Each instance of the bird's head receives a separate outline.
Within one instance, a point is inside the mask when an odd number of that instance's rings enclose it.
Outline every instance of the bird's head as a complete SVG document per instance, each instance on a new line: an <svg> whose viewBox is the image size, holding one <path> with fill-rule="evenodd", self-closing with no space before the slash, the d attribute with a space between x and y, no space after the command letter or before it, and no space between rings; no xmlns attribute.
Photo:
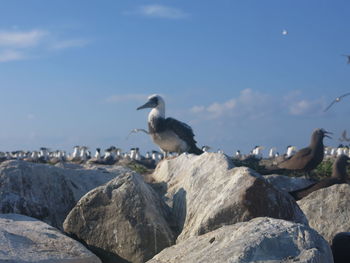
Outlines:
<svg viewBox="0 0 350 263"><path fill-rule="evenodd" d="M137 110L148 108L154 108L162 106L164 107L165 104L163 98L160 96L156 94L155 94L148 97L148 101L143 105L137 108Z"/></svg>
<svg viewBox="0 0 350 263"><path fill-rule="evenodd" d="M315 129L313 133L316 136L320 138L325 138L323 137L332 138L332 137L328 135L330 134L334 134L331 132L329 132L321 128L317 128L319 129Z"/></svg>

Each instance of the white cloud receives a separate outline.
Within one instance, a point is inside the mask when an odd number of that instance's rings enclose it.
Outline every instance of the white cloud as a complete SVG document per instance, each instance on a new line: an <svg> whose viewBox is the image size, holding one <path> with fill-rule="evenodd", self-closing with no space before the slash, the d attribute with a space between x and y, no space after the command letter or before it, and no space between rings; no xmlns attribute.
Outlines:
<svg viewBox="0 0 350 263"><path fill-rule="evenodd" d="M30 47L38 45L43 38L48 35L48 32L41 30L33 30L29 31L0 31L0 46L8 47L13 48L21 48Z"/></svg>
<svg viewBox="0 0 350 263"><path fill-rule="evenodd" d="M7 62L11 61L20 60L39 57L48 52L55 50L61 50L69 48L78 47L82 47L88 44L90 41L80 38L66 39L59 36L53 32L50 32L46 30L34 29L25 31L11 28L13 29L7 30L0 30L0 62Z"/></svg>
<svg viewBox="0 0 350 263"><path fill-rule="evenodd" d="M311 115L315 115L320 114L322 113L325 106L325 102L324 98L316 98L309 100L311 99L304 98L300 90L294 90L289 93L284 97L283 101L286 108L288 112L288 114L296 116L306 115L310 116Z"/></svg>
<svg viewBox="0 0 350 263"><path fill-rule="evenodd" d="M125 102L132 101L146 101L148 96L149 95L139 94L120 94L118 95L113 95L105 99L106 102L111 103Z"/></svg>
<svg viewBox="0 0 350 263"><path fill-rule="evenodd" d="M14 50L2 50L4 51L0 51L0 63L2 62L6 62L20 60L25 59L25 57L21 52Z"/></svg>
<svg viewBox="0 0 350 263"><path fill-rule="evenodd" d="M125 12L125 14L137 14L149 17L161 18L172 19L180 19L184 18L188 16L189 15L180 9L162 5L154 4L152 5L147 5L139 7L136 11L129 12Z"/></svg>
<svg viewBox="0 0 350 263"><path fill-rule="evenodd" d="M86 46L89 42L88 40L84 39L68 39L70 40L66 40L58 41L52 44L51 49L59 50L64 49L78 47L82 47Z"/></svg>
<svg viewBox="0 0 350 263"><path fill-rule="evenodd" d="M271 104L272 98L266 94L261 93L250 89L244 89L237 98L232 98L222 103L216 102L213 103L208 106L195 106L190 109L191 112L195 114L201 114L203 118L216 119L227 116L236 117L242 117L254 119L262 116L272 109Z"/></svg>

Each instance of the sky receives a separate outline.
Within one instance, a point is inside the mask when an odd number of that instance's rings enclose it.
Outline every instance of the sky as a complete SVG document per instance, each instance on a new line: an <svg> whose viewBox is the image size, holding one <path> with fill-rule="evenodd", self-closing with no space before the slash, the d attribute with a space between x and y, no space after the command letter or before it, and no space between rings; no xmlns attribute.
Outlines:
<svg viewBox="0 0 350 263"><path fill-rule="evenodd" d="M43 0L2 0L0 12L0 103L1 110L0 151L35 150L41 147L71 151L74 145L87 145L93 152L96 147L106 148L114 144L126 151L133 147L139 147L143 153L158 148L147 134L141 133L128 135L133 128L147 128L148 110L136 111L137 107L143 104L151 94L162 94L166 103L166 114L192 126L198 146L209 145L213 151L220 149L231 155L238 149L247 154L257 144L265 147L265 155L272 146L282 153L288 145L294 145L299 149L309 144L311 132L316 128L323 128L334 133L333 139L325 138L325 145L338 146L341 132L345 129L349 130L350 96L335 104L327 112L323 111L336 97L350 91L350 67L344 54L350 54L350 2L346 0L217 0L131 0L74 0L47 1Z"/></svg>

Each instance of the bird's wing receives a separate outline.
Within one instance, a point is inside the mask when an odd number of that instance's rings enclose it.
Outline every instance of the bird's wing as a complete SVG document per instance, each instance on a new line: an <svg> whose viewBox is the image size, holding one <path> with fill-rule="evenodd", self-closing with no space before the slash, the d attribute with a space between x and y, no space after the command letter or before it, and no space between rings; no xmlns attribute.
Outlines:
<svg viewBox="0 0 350 263"><path fill-rule="evenodd" d="M309 162L312 158L311 152L311 148L307 147L300 150L289 158L278 165L279 168L284 168L294 170L304 169Z"/></svg>
<svg viewBox="0 0 350 263"><path fill-rule="evenodd" d="M196 143L196 142L194 139L194 134L192 128L186 124L173 118L170 118L165 119L166 128L167 127L176 133L179 138L185 141L190 145L192 145Z"/></svg>
<svg viewBox="0 0 350 263"><path fill-rule="evenodd" d="M324 111L325 112L330 108L334 105L333 104L337 102L336 100L333 100L331 103Z"/></svg>
<svg viewBox="0 0 350 263"><path fill-rule="evenodd" d="M338 97L341 99L349 95L350 95L350 91L349 93L346 93Z"/></svg>
<svg viewBox="0 0 350 263"><path fill-rule="evenodd" d="M342 137L343 141L350 141L349 137L348 139L347 136L347 132L345 129L342 134Z"/></svg>

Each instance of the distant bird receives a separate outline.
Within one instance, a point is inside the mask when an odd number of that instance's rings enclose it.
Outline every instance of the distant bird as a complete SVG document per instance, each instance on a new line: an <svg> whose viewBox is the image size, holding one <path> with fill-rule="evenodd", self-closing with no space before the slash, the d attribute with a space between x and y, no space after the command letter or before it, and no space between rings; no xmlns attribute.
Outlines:
<svg viewBox="0 0 350 263"><path fill-rule="evenodd" d="M270 159L273 158L277 157L276 156L276 149L277 151L276 147L272 147L269 151L269 154L268 155Z"/></svg>
<svg viewBox="0 0 350 263"><path fill-rule="evenodd" d="M338 140L343 142L344 141L349 142L350 140L350 138L347 138L347 132L345 129L342 133L341 138L338 138L340 139Z"/></svg>
<svg viewBox="0 0 350 263"><path fill-rule="evenodd" d="M347 64L350 64L350 55L347 55L343 54L342 56L348 57L347 58Z"/></svg>
<svg viewBox="0 0 350 263"><path fill-rule="evenodd" d="M349 93L346 93L334 99L330 104L324 111L325 112L330 108L336 103L339 102L345 97L349 95L350 95L350 91Z"/></svg>
<svg viewBox="0 0 350 263"><path fill-rule="evenodd" d="M300 150L293 155L289 158L277 165L279 166L277 167L289 170L294 170L308 172L312 170L318 166L322 161L324 156L324 152L323 137L329 137L328 134L332 134L322 129L317 129L312 132L311 141L309 146Z"/></svg>
<svg viewBox="0 0 350 263"><path fill-rule="evenodd" d="M149 131L148 131L152 138L153 142L157 144L165 153L174 152L181 153L185 152L197 154L201 154L204 152L196 146L196 142L194 139L194 135L191 127L186 124L175 119L169 117L165 119L165 103L162 97L156 94L150 96L145 104L137 108L137 110L148 108L152 109L148 116L148 125Z"/></svg>
<svg viewBox="0 0 350 263"><path fill-rule="evenodd" d="M337 157L333 164L332 173L332 174L331 178L327 178L321 181L306 188L294 191L290 193L296 200L299 200L305 197L311 193L317 190L331 186L335 184L340 184L347 183L347 180L348 176L346 170L349 163L350 158L345 155L341 155Z"/></svg>
<svg viewBox="0 0 350 263"><path fill-rule="evenodd" d="M282 30L282 35L288 35L288 31L285 29Z"/></svg>
<svg viewBox="0 0 350 263"><path fill-rule="evenodd" d="M212 148L210 146L204 145L206 146L202 146L202 148L201 148L203 152L207 152Z"/></svg>
<svg viewBox="0 0 350 263"><path fill-rule="evenodd" d="M296 149L298 149L294 146L289 145L288 147L287 145L286 157L288 158L295 154L296 153Z"/></svg>

